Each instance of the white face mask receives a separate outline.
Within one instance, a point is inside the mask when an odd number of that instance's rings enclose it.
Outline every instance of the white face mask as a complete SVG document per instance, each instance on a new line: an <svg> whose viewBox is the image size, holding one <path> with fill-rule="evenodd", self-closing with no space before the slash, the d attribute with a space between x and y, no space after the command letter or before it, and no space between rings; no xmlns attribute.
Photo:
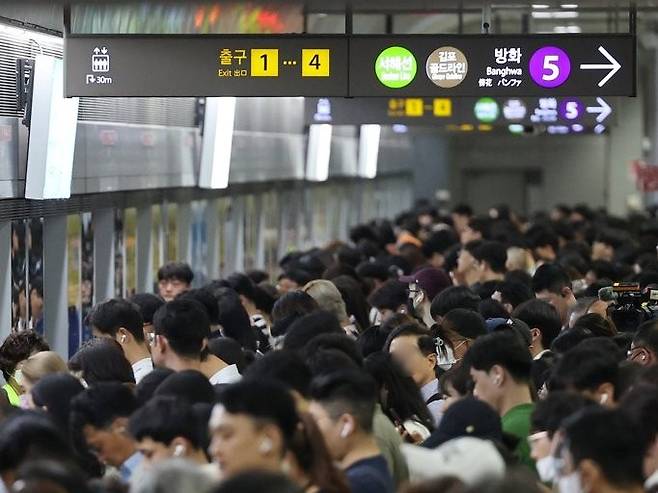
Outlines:
<svg viewBox="0 0 658 493"><path fill-rule="evenodd" d="M559 478L558 483L558 493L583 493L584 491L582 487L579 473L576 471L570 474Z"/></svg>
<svg viewBox="0 0 658 493"><path fill-rule="evenodd" d="M555 479L556 475L556 461L554 456L550 455L540 459L536 463L536 468L540 479L542 483L552 484Z"/></svg>

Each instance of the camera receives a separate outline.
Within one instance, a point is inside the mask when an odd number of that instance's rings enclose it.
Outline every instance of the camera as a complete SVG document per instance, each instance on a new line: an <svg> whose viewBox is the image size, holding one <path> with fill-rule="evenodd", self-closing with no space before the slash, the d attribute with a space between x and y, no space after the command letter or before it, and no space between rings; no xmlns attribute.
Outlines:
<svg viewBox="0 0 658 493"><path fill-rule="evenodd" d="M640 324L644 322L658 317L658 286L654 285L650 285L642 290L639 283L626 283L618 282L610 286L599 289L598 297L601 301L612 302L608 309L609 316L620 332L630 332L635 331Z"/></svg>

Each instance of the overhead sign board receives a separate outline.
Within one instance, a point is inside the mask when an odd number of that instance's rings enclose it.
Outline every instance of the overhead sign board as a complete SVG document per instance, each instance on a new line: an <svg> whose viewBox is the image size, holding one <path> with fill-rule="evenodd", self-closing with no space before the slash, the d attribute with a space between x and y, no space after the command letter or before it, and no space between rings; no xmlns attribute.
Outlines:
<svg viewBox="0 0 658 493"><path fill-rule="evenodd" d="M193 96L285 96L314 95L345 96L348 90L347 76L348 39L335 37L269 36L155 35L114 35L110 36L76 36L66 38L64 55L66 67L66 96L155 96L170 97Z"/></svg>
<svg viewBox="0 0 658 493"><path fill-rule="evenodd" d="M305 98L305 120L307 124L328 123L339 125L380 124L403 124L413 126L438 126L450 124L487 124L506 127L511 124L526 126L534 125L581 128L595 128L599 125L609 125L613 111L613 105L610 98L596 97L486 97L479 98L354 98L350 99L338 98Z"/></svg>
<svg viewBox="0 0 658 493"><path fill-rule="evenodd" d="M318 36L294 35L108 35L76 35L65 38L66 96L288 96L384 97L499 96L634 96L636 88L636 44L634 35L605 35L469 35L463 36L441 35L336 35Z"/></svg>
<svg viewBox="0 0 658 493"><path fill-rule="evenodd" d="M635 38L631 35L539 35L519 36L493 35L469 36L416 35L412 36L382 36L354 37L350 39L350 84L349 95L354 97L389 96L401 93L405 96L544 96L590 95L627 96L635 95ZM405 82L401 89L390 84L399 80ZM418 67L414 73L405 69L412 66Z"/></svg>

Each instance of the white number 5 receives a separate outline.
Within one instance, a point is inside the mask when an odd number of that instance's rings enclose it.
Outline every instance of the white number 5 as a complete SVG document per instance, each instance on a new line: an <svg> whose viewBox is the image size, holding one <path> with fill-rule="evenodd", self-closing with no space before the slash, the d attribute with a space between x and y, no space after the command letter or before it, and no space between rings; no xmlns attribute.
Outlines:
<svg viewBox="0 0 658 493"><path fill-rule="evenodd" d="M559 76L560 71L559 66L554 63L559 61L559 55L546 55L544 59L543 69L550 71L550 74L543 73L542 78L545 81L552 81L556 80Z"/></svg>

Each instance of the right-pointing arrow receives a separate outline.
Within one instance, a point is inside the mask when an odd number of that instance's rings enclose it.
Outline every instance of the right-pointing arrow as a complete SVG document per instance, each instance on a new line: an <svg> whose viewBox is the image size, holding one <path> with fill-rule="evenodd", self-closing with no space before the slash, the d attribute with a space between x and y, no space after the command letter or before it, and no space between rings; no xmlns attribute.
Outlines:
<svg viewBox="0 0 658 493"><path fill-rule="evenodd" d="M599 114L596 118L598 123L603 123L608 116L612 113L612 109L603 98L597 97L596 99L599 106L589 107L585 108L587 112L593 114Z"/></svg>
<svg viewBox="0 0 658 493"><path fill-rule="evenodd" d="M609 70L609 72L598 84L599 87L603 87L622 67L622 66L603 46L599 46L598 51L611 63L607 64L581 64L580 66L581 70Z"/></svg>

